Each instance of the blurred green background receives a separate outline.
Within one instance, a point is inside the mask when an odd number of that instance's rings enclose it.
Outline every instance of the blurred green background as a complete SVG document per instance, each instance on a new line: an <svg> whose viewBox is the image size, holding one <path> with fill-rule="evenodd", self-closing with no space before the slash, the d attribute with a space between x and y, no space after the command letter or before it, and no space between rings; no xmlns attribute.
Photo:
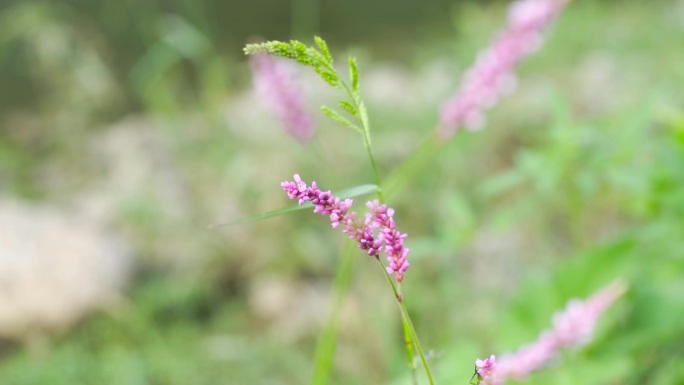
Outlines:
<svg viewBox="0 0 684 385"><path fill-rule="evenodd" d="M339 63L349 55L358 57L381 176L387 176L437 124L439 107L458 87L460 76L503 25L507 2L431 1L320 2L313 0L244 2L198 1L122 1L118 2L5 0L0 5L0 303L0 382L8 384L304 384L311 376L316 338L325 325L334 275L345 238L320 216L302 213L211 231L207 226L290 205L278 184L296 173L334 191L372 181L361 138L317 114L317 138L304 146L289 137L253 92L248 65L240 49L250 39L326 38ZM618 277L629 281L629 293L601 320L595 339L587 348L567 353L551 367L528 378L527 384L684 384L684 1L605 1L574 0L550 31L544 47L520 66L518 90L493 110L483 133L462 133L390 202L412 253L412 267L404 281L407 303L439 384L467 384L475 358L512 351L550 325L551 315L573 297L585 297ZM331 384L409 384L398 311L384 279L372 261L359 254L342 318ZM339 97L306 69L299 75L312 110Z"/></svg>

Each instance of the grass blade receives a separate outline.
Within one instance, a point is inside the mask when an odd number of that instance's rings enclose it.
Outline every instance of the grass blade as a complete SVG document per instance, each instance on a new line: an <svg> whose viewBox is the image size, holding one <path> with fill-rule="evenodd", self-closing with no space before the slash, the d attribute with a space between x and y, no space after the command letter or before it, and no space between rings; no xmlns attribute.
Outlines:
<svg viewBox="0 0 684 385"><path fill-rule="evenodd" d="M336 348L340 316L344 300L348 292L351 280L355 258L358 253L358 248L351 242L347 242L343 251L341 261L334 281L332 305L325 327L318 340L314 361L314 367L311 382L312 385L327 385L331 369Z"/></svg>
<svg viewBox="0 0 684 385"><path fill-rule="evenodd" d="M306 202L300 206L296 204L283 208L270 211L245 218L238 219L233 221L208 226L209 229L215 229L221 227L236 225L270 218L306 209L312 209L313 205L309 202ZM373 184L366 184L353 187L340 191L338 195L341 198L345 199L378 192L378 187Z"/></svg>

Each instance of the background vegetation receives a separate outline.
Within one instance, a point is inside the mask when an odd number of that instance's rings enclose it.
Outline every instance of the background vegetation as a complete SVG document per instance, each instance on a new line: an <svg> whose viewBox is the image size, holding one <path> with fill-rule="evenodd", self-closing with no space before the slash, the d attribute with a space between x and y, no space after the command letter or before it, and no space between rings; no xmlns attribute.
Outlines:
<svg viewBox="0 0 684 385"><path fill-rule="evenodd" d="M134 267L124 297L62 332L36 331L2 341L0 377L7 384L303 384L309 379L317 336L325 323L331 287L344 237L329 228L324 218L303 213L212 231L205 226L289 205L278 184L296 172L334 191L372 181L359 138L318 115L318 135L312 144L302 145L289 138L254 96L241 46L253 35L280 40L320 32L336 56L355 55L359 60L381 174L387 176L437 123L439 105L457 88L461 73L504 23L505 2L435 2L415 10L419 2L333 3L262 1L245 10L221 1L152 1L92 2L71 0L62 2L6 1L0 7L0 176L4 195L83 213L97 206L100 220L129 247ZM391 202L412 253L412 266L405 281L407 303L440 384L468 382L476 357L513 350L550 325L550 315L572 297L585 297L619 276L628 280L631 291L601 322L596 339L588 348L567 354L557 366L529 378L528 384L684 384L684 62L684 1L604 1L576 0L562 14L541 51L522 64L518 91L494 110L483 133L462 133ZM372 262L359 255L343 315L331 384L408 383L399 316L386 284ZM335 98L313 74L301 73L313 108Z"/></svg>

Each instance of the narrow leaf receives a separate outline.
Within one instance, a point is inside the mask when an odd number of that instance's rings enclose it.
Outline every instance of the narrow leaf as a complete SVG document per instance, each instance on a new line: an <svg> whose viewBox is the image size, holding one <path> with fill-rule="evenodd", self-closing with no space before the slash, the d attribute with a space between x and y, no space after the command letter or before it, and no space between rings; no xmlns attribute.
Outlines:
<svg viewBox="0 0 684 385"><path fill-rule="evenodd" d="M282 215L289 213L298 211L306 209L312 209L313 205L309 202L306 202L300 206L296 204L294 205L279 209L274 210L260 214L224 223L213 225L208 226L209 229L215 229L220 227L229 226L246 223L269 218Z"/></svg>
<svg viewBox="0 0 684 385"><path fill-rule="evenodd" d="M366 185L361 185L342 190L337 193L337 196L344 199L351 198L364 195L376 193L379 189L377 185L373 184L364 184Z"/></svg>
<svg viewBox="0 0 684 385"><path fill-rule="evenodd" d="M327 385L336 348L342 307L349 290L353 270L354 262L358 253L358 248L354 246L354 242L347 242L342 254L340 265L336 270L337 271L333 288L332 308L330 310L326 324L324 329L318 340L314 361L314 370L311 381L311 385Z"/></svg>
<svg viewBox="0 0 684 385"><path fill-rule="evenodd" d="M215 229L220 227L229 226L256 221L307 209L313 209L313 205L309 202L305 202L300 206L296 204L283 208L274 210L264 213L220 224L207 226L210 229ZM338 192L336 195L344 199L375 193L378 191L378 186L371 184L365 184L348 188Z"/></svg>
<svg viewBox="0 0 684 385"><path fill-rule="evenodd" d="M349 121L345 118L341 116L338 112L331 109L325 106L320 106L323 113L332 119L343 125L360 133L364 132L360 128Z"/></svg>

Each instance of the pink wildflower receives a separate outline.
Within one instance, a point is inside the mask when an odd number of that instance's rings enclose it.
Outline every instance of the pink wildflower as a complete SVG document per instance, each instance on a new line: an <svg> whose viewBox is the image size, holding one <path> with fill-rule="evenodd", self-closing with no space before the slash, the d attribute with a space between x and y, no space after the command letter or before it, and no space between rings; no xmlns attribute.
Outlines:
<svg viewBox="0 0 684 385"><path fill-rule="evenodd" d="M369 209L364 222L359 219L356 212L350 211L352 203L351 199L342 200L332 196L330 191L321 191L313 181L310 187L303 182L299 174L294 174L294 181L286 181L281 183L282 188L286 191L290 199L297 199L300 205L306 202L312 202L314 206L314 212L323 215L328 215L334 228L342 225L344 233L358 242L360 249L366 250L369 255L378 258L383 244L389 266L386 267L388 273L393 274L398 282L402 282L405 271L410 267L407 258L410 249L403 247L403 241L407 235L399 232L393 218L394 210L375 200L366 204ZM378 236L375 235L373 229L378 229Z"/></svg>
<svg viewBox="0 0 684 385"><path fill-rule="evenodd" d="M286 129L293 137L301 142L307 141L313 137L314 133L313 119L304 105L302 93L295 83L288 63L281 59L265 54L254 54L251 58L253 77L257 93L273 111L274 115L281 120Z"/></svg>
<svg viewBox="0 0 684 385"><path fill-rule="evenodd" d="M441 111L441 120L438 132L442 138L450 138L462 125L471 130L481 129L485 124L484 111L493 106L504 96L512 92L515 87L516 81L514 69L517 63L524 57L535 51L541 45L544 30L561 10L568 0L519 0L509 8L508 25L490 47L479 55L474 66L465 73L460 91L446 102Z"/></svg>
<svg viewBox="0 0 684 385"><path fill-rule="evenodd" d="M366 204L369 210L366 214L366 225L378 228L380 228L379 234L379 238L385 245L385 251L387 255L388 266L386 267L388 274L394 274L398 282L402 282L404 272L408 269L410 265L407 259L410 249L403 247L403 241L407 236L407 234L402 234L396 229L396 225L393 218L394 210L384 205L380 205L377 199Z"/></svg>
<svg viewBox="0 0 684 385"><path fill-rule="evenodd" d="M589 342L593 333L597 321L601 314L626 291L625 283L615 282L600 291L585 301L575 299L571 300L563 311L555 314L553 318L553 328L541 333L540 337L534 342L521 348L517 352L502 357L496 370L497 374L502 380L511 379L519 380L532 372L541 368L557 355L561 349L581 346Z"/></svg>
<svg viewBox="0 0 684 385"><path fill-rule="evenodd" d="M476 372L479 378L478 385L498 385L501 383L497 375L497 366L496 359L495 355L491 355L490 357L484 360L477 359L475 362L476 368Z"/></svg>

